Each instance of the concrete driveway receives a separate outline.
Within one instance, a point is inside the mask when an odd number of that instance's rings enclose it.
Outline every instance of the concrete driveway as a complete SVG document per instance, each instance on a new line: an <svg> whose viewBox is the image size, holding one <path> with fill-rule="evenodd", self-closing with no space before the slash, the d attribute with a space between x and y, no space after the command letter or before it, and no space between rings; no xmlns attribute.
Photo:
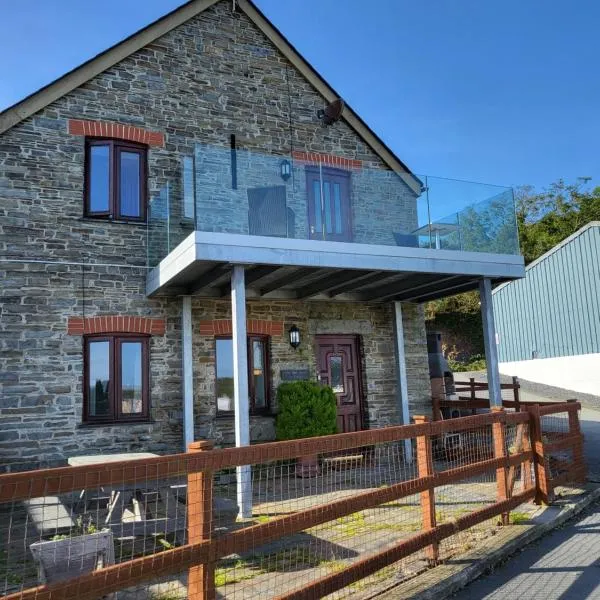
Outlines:
<svg viewBox="0 0 600 600"><path fill-rule="evenodd" d="M516 599L549 600L571 600L600 599L600 504L595 504L585 515L581 516L510 558L504 565L488 576L480 578L454 596L455 600L512 600ZM600 411L583 406L580 415L581 427L585 437L584 447L588 471L588 479L600 482ZM536 394L523 388L521 396L523 401L560 401L561 399Z"/></svg>

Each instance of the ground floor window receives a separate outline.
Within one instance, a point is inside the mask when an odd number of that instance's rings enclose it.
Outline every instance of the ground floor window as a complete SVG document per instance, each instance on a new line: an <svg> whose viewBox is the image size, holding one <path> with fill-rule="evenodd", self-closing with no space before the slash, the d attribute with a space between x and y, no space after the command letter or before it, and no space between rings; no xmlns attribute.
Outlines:
<svg viewBox="0 0 600 600"><path fill-rule="evenodd" d="M263 414L269 411L270 374L268 350L268 336L249 336L247 341L248 355L248 372L249 406L251 414ZM233 344L232 338L216 338L216 385L217 413L221 415L234 413Z"/></svg>
<svg viewBox="0 0 600 600"><path fill-rule="evenodd" d="M149 418L149 337L118 335L103 335L84 337L84 368L85 376L83 421L88 422L112 422L144 420Z"/></svg>

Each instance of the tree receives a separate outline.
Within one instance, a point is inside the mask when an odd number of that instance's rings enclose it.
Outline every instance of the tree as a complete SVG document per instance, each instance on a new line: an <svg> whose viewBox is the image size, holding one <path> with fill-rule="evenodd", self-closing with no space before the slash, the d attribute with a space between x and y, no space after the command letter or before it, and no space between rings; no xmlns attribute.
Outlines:
<svg viewBox="0 0 600 600"><path fill-rule="evenodd" d="M590 191L581 190L581 184L567 184L561 179L541 192L537 192L530 186L524 186L516 190L517 221L519 229L519 238L521 250L527 265L566 238L591 221L600 220L600 186Z"/></svg>
<svg viewBox="0 0 600 600"><path fill-rule="evenodd" d="M580 183L569 184L559 180L539 193L531 186L523 186L515 189L515 199L519 244L526 264L531 263L566 238L591 221L600 220L600 187L584 191ZM460 215L465 232L462 246L472 250L491 251L507 247L509 238L514 239L514 228L510 232L510 222L504 210L510 204L493 199L489 204L468 208ZM430 302L425 307L426 318L432 327L441 327L446 331L464 332L466 323L471 325L472 333L480 321L478 291L473 291ZM451 345L454 340L447 340Z"/></svg>

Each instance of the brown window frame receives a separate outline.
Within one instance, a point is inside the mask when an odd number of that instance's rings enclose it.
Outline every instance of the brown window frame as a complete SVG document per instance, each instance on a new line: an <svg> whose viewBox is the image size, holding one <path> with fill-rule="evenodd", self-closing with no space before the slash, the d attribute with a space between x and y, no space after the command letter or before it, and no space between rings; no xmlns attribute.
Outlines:
<svg viewBox="0 0 600 600"><path fill-rule="evenodd" d="M254 416L259 415L271 415L271 386L272 382L270 356L270 336L253 334L247 334L247 341L248 371L249 414ZM251 371L253 363L253 346L252 342L256 340L261 341L263 345L263 360L265 375L265 407L255 408L255 392L254 379L251 375ZM217 385L218 371L216 345L218 340L232 340L232 336L223 335L225 336L215 336L215 399L216 413L218 417L234 415L234 411L224 411L218 409L217 400Z"/></svg>
<svg viewBox="0 0 600 600"><path fill-rule="evenodd" d="M146 222L147 208L147 158L148 146L126 141L107 138L86 138L85 145L85 160L84 169L85 173L84 186L84 215L89 218L142 223ZM139 217L134 217L121 214L120 181L120 155L123 151L136 153L140 155L140 180ZM90 183L91 171L91 147L108 146L109 150L109 186L108 211L92 211L90 205L90 195L91 187Z"/></svg>
<svg viewBox="0 0 600 600"><path fill-rule="evenodd" d="M101 334L84 336L83 341L84 370L83 389L83 422L88 424L101 423L111 424L118 423L147 422L150 418L149 381L149 344L150 336L135 334ZM109 374L110 380L109 395L110 415L94 416L89 414L89 347L92 342L109 341ZM122 413L122 400L121 377L122 373L121 346L124 342L140 342L142 347L142 412L131 414Z"/></svg>

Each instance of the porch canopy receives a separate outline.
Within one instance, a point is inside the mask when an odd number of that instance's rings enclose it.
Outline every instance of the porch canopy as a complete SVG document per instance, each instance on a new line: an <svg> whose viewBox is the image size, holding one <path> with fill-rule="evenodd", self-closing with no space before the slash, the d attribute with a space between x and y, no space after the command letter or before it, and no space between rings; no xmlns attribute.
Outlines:
<svg viewBox="0 0 600 600"><path fill-rule="evenodd" d="M229 297L233 265L243 265L245 269L246 298L378 302L404 301L422 302L478 288L480 280L487 278L494 284L524 276L524 263L521 255L362 244L328 241L195 231L185 239L148 273L146 293L150 296L170 296L193 295L204 297Z"/></svg>
<svg viewBox="0 0 600 600"><path fill-rule="evenodd" d="M183 296L182 313L184 405L184 438L186 446L194 440L193 409L193 360L191 296L231 298L232 312L233 366L236 447L250 444L249 427L246 330L246 298L376 302L393 302L395 307L395 325L397 346L399 389L399 411L405 424L409 418L401 302L421 302L477 288L481 293L485 343L492 400L501 401L491 302L491 284L524 276L523 258L517 255L339 242L198 231L194 231L148 272L147 295ZM237 470L237 493L241 516L248 517L252 514L251 470L249 466L239 466ZM405 455L410 458L412 450L407 446Z"/></svg>

